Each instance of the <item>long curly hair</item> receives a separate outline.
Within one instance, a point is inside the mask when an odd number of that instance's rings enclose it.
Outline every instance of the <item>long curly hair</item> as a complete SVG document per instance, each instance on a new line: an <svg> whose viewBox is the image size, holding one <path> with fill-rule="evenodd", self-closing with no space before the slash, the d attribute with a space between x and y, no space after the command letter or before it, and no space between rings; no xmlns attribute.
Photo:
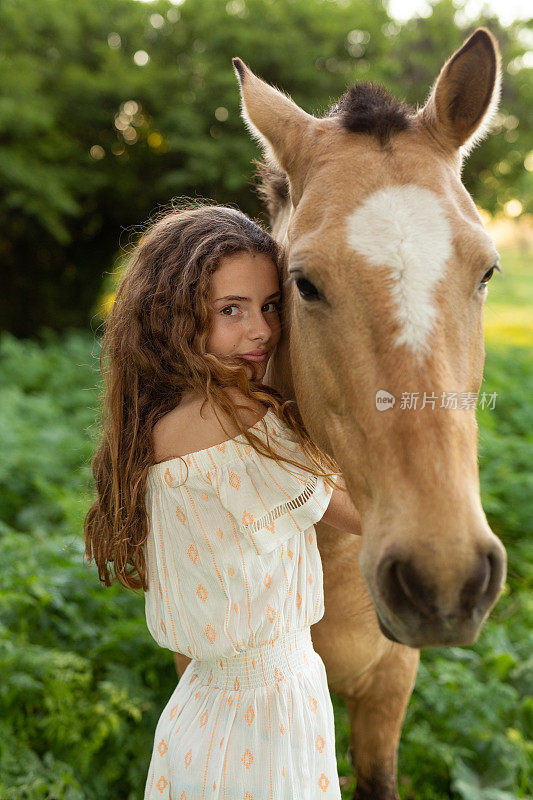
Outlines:
<svg viewBox="0 0 533 800"><path fill-rule="evenodd" d="M211 277L223 257L242 252L268 254L276 265L281 284L283 254L278 244L262 227L237 209L190 200L185 206L168 208L150 219L127 256L114 301L105 320L100 362L103 384L101 415L101 438L91 463L97 495L84 520L85 555L89 564L94 557L101 582L108 586L117 580L127 588L148 590L144 546L149 532L145 501L148 468L154 464L152 429L159 419L177 406L183 393L192 391L208 402L226 432L217 412L222 409L249 444L266 457L298 467L298 463L280 455L244 426L236 410L250 407L235 405L225 387L239 387L239 395L270 407L293 432L310 461L309 473L323 477L333 489L333 476L340 475L336 462L317 447L308 435L294 400L286 400L273 388L247 376L245 361L237 356L220 357L205 351L212 313L208 301Z"/></svg>

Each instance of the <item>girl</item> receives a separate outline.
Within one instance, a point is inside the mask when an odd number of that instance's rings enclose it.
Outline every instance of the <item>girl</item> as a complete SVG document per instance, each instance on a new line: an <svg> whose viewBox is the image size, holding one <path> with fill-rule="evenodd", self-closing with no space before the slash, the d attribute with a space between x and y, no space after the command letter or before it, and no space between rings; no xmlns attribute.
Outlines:
<svg viewBox="0 0 533 800"><path fill-rule="evenodd" d="M103 346L109 357L104 404L104 437L92 462L98 497L85 519L86 557L97 562L100 580L109 586L116 579L128 588L144 588L147 627L158 644L191 659L157 723L144 800L205 800L267 800L341 798L336 766L333 710L323 662L312 646L310 628L324 613L321 563L313 525L322 518L342 531L360 534L359 516L347 496L335 462L310 440L295 404L261 381L281 333L281 254L275 241L257 224L235 209L201 203L166 213L152 223L132 253L106 322Z"/></svg>

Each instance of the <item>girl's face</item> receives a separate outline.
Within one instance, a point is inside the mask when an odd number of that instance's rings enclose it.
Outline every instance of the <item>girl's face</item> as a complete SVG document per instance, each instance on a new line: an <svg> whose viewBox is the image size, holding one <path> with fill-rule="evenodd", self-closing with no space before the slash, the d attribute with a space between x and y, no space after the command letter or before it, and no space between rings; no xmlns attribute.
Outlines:
<svg viewBox="0 0 533 800"><path fill-rule="evenodd" d="M218 267L212 276L208 301L212 316L211 328L206 347L207 352L221 356L242 356L259 352L266 354L262 360L247 360L246 369L249 379L255 376L258 381L263 380L269 358L280 337L280 304L281 296L277 268L272 259L267 254L241 252L222 258Z"/></svg>

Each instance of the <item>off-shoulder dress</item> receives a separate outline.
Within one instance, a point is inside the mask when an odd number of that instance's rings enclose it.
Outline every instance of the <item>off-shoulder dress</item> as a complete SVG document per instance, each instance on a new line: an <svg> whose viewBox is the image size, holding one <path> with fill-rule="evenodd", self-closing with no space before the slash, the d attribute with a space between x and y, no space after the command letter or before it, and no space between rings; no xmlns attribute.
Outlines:
<svg viewBox="0 0 533 800"><path fill-rule="evenodd" d="M163 710L156 727L144 798L153 800L341 800L335 752L334 715L323 662L313 648L309 628L324 615L322 566L313 525L323 517L332 493L329 486L308 471L309 463L293 433L271 409L250 430L302 466L280 465L251 448L242 435L202 450L155 464L150 468L145 499L150 531L145 547L148 583L145 606L148 630L159 645L192 658Z"/></svg>

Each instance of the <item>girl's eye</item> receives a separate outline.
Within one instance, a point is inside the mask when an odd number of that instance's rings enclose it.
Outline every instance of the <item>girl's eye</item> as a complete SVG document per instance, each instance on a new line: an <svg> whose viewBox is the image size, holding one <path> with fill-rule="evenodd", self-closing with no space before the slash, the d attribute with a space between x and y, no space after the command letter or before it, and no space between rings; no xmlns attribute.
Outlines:
<svg viewBox="0 0 533 800"><path fill-rule="evenodd" d="M278 311L280 310L280 306L279 302L273 301L268 301L270 302L265 305L269 306L268 305L274 306L274 308L273 310L277 312Z"/></svg>
<svg viewBox="0 0 533 800"><path fill-rule="evenodd" d="M226 314L225 312L229 309L236 308L236 309L240 308L236 305L230 305L221 309L221 313L225 316L232 317L237 315L231 314ZM271 301L268 303L264 305L268 306L270 305L274 306L274 311L279 311L279 303L275 301Z"/></svg>
<svg viewBox="0 0 533 800"><path fill-rule="evenodd" d="M238 306L234 305L229 305L231 306L227 306L221 309L221 314L225 315L226 316L235 316L232 314L225 314L224 312L229 309L234 308L238 308Z"/></svg>

